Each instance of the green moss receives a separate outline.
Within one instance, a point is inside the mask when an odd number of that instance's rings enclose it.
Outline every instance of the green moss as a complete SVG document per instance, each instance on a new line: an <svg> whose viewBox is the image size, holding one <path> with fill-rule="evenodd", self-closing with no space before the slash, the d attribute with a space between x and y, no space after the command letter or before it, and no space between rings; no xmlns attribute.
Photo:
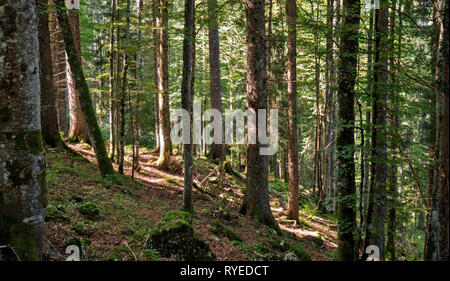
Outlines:
<svg viewBox="0 0 450 281"><path fill-rule="evenodd" d="M220 220L216 219L214 221L213 219L213 224L217 227L214 227L214 228L216 232L215 234L219 236L221 233L224 237L225 236L231 240L232 241L243 241L243 240L239 235L229 228L224 225Z"/></svg>
<svg viewBox="0 0 450 281"><path fill-rule="evenodd" d="M309 255L303 247L304 246L303 243L298 242L298 243L293 244L292 243L291 248L294 252L299 258L302 261L312 261L311 257Z"/></svg>
<svg viewBox="0 0 450 281"><path fill-rule="evenodd" d="M55 205L53 204L49 204L46 208L46 213L45 220L48 221L64 221L68 219L64 216L65 208L64 206L59 204Z"/></svg>
<svg viewBox="0 0 450 281"><path fill-rule="evenodd" d="M91 236L92 234L92 230L89 226L82 224L79 224L72 226L72 228L78 235L87 236Z"/></svg>
<svg viewBox="0 0 450 281"><path fill-rule="evenodd" d="M145 260L154 261L161 261L160 254L158 250L154 249L146 249L142 251L142 252L145 258Z"/></svg>
<svg viewBox="0 0 450 281"><path fill-rule="evenodd" d="M11 115L11 112L9 108L7 107L0 107L0 121L2 122L6 122L4 123L8 122L9 119Z"/></svg>
<svg viewBox="0 0 450 281"><path fill-rule="evenodd" d="M89 219L96 219L99 217L100 213L100 211L96 204L95 204L91 202L88 202L78 207L78 211L84 216Z"/></svg>
<svg viewBox="0 0 450 281"><path fill-rule="evenodd" d="M14 140L15 142L15 149L18 150L25 150L30 152L34 155L37 155L43 152L43 144L42 135L40 130L36 130L34 131L30 131L25 133L21 133L16 135Z"/></svg>
<svg viewBox="0 0 450 281"><path fill-rule="evenodd" d="M158 225L154 229L151 233L151 237L154 237L160 235L165 232L170 231L183 231L184 228L192 229L192 216L189 212L181 211L168 211L164 217Z"/></svg>
<svg viewBox="0 0 450 281"><path fill-rule="evenodd" d="M12 225L10 229L10 241L9 239L10 244L16 251L22 261L36 261L40 259L38 249L38 243L34 234L30 226L23 223L17 223L19 224Z"/></svg>

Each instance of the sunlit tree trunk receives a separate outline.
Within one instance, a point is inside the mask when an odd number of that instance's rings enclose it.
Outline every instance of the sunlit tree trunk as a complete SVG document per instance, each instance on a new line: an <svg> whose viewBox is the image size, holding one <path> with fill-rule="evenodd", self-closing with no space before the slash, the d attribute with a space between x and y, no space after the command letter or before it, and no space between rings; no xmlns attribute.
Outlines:
<svg viewBox="0 0 450 281"><path fill-rule="evenodd" d="M80 102L78 98L78 94L73 75L74 70L71 69L69 64L67 64L67 70L68 92L69 101L70 123L69 135L68 138L74 141L82 141L90 142L89 138L87 126L81 108ZM81 61L81 46L80 33L79 16L78 11L72 10L68 10L67 13L75 44L75 48L80 61Z"/></svg>
<svg viewBox="0 0 450 281"><path fill-rule="evenodd" d="M160 0L159 3L158 15L156 19L156 26L159 30L158 35L159 35L158 46L159 51L157 59L158 65L158 72L159 112L159 125L160 123L159 137L160 153L158 161L158 165L161 169L168 170L170 163L170 156L172 152L170 136L170 126L169 103L168 80L169 76L168 69L168 4L167 0Z"/></svg>
<svg viewBox="0 0 450 281"><path fill-rule="evenodd" d="M63 8L64 4L64 0L54 0L57 6L58 22L62 32L69 65L71 69L80 102L81 109L87 124L91 144L93 146L100 172L103 177L109 174L114 174L114 170L111 162L108 156L103 138L96 117L92 104L91 96L85 79L80 60L78 55L66 12Z"/></svg>

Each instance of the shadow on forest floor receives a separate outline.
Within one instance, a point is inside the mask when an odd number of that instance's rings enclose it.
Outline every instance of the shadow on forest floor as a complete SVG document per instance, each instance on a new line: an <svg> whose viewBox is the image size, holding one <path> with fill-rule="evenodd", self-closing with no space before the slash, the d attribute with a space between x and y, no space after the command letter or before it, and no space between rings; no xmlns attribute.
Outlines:
<svg viewBox="0 0 450 281"><path fill-rule="evenodd" d="M65 260L65 246L76 243L82 246L82 260L168 260L159 256L157 251L145 249L152 227L170 210L178 210L182 204L183 183L182 157L176 155L171 158L171 171L160 171L156 165L157 156L145 150L140 153L140 171L135 173L135 180L131 179L130 151L126 152L124 176L102 179L96 166L95 156L91 147L85 144L68 144L71 148L79 152L84 158L67 153L63 150L46 148L48 195L49 200L45 229L44 251L48 260ZM294 221L286 220L287 194L271 188L271 208L282 232L277 233L252 219L238 214L238 208L242 200L245 183L240 179L226 173L221 177L216 165L203 157L195 156L194 180L197 187L194 191L194 204L196 215L193 224L197 231L210 245L218 260L282 260L289 251L305 253L313 260L332 260L336 249L336 223L314 212L302 210L301 215L303 223L302 227L297 226ZM220 223L237 235L235 241L214 233L215 226ZM309 260L304 255L301 260Z"/></svg>

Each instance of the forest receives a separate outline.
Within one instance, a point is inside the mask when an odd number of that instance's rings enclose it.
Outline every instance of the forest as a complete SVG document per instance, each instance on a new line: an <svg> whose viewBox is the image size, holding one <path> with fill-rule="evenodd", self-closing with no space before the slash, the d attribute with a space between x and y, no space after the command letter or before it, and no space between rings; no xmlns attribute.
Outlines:
<svg viewBox="0 0 450 281"><path fill-rule="evenodd" d="M449 261L449 0L0 0L0 261L339 261Z"/></svg>

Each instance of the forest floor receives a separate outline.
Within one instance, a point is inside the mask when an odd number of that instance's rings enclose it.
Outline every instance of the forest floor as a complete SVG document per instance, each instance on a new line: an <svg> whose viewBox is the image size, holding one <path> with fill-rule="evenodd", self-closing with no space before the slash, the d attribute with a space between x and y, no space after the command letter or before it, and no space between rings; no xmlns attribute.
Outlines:
<svg viewBox="0 0 450 281"><path fill-rule="evenodd" d="M65 250L68 245L77 244L82 245L82 260L168 260L154 250L145 249L153 226L159 222L169 210L179 210L182 204L183 190L183 173L181 156L172 156L171 161L171 172L161 171L156 166L157 156L150 151L141 148L140 160L141 168L135 175L135 179L131 179L131 157L127 153L125 161L125 175L104 179L100 177L96 164L94 152L88 144L70 144L68 145L83 156L77 156L60 149L46 148L48 196L48 203L45 230L44 248L45 258L49 260L64 260L68 255ZM336 249L336 221L333 217L321 214L310 204L301 207L302 226L286 218L288 192L284 183L276 181L270 181L270 194L272 211L281 229L278 233L254 220L238 213L239 206L242 201L245 184L243 175L235 174L221 173L215 164L203 157L195 156L194 180L197 186L194 190L195 217L193 223L195 229L209 245L219 260L235 261L254 260L282 260L288 252L293 252L303 260L333 260ZM219 225L225 226L233 238L228 238L215 231Z"/></svg>

